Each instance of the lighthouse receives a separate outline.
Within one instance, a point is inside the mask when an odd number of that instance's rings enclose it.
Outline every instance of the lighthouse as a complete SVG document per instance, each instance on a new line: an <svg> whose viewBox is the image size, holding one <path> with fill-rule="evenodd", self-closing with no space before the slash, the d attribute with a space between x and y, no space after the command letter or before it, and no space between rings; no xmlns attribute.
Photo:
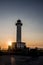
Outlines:
<svg viewBox="0 0 43 65"><path fill-rule="evenodd" d="M16 27L17 25L16 31L17 29L16 36L16 40L17 44L19 42L21 42L21 28L23 24L22 25L21 20L17 20Z"/></svg>
<svg viewBox="0 0 43 65"><path fill-rule="evenodd" d="M25 46L25 44L26 43L22 42L22 37L21 39L22 33L22 25L23 25L20 19L18 20L17 21L15 25L16 25L16 43L15 44L16 48L23 49Z"/></svg>

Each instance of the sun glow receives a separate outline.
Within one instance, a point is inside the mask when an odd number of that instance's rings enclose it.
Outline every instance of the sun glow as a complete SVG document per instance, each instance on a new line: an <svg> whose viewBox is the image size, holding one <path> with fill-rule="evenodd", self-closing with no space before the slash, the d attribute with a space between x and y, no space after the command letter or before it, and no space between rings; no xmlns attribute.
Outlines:
<svg viewBox="0 0 43 65"><path fill-rule="evenodd" d="M12 41L8 41L8 46L11 46L12 45Z"/></svg>

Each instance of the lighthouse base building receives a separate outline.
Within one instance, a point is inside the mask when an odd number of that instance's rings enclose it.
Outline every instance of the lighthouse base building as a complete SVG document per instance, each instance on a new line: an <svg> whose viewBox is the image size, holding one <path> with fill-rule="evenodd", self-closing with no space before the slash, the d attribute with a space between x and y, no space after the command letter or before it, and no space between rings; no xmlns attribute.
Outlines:
<svg viewBox="0 0 43 65"><path fill-rule="evenodd" d="M17 42L19 43L15 43L15 48L22 49L24 49L26 45L25 44L24 42Z"/></svg>

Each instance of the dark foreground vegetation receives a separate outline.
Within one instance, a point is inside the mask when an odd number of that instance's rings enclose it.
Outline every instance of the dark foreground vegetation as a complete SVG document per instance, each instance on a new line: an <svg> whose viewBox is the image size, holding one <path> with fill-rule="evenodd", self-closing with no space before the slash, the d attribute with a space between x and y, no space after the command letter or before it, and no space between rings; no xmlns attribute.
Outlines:
<svg viewBox="0 0 43 65"><path fill-rule="evenodd" d="M19 55L26 56L30 56L34 57L43 56L43 50L40 49L39 51L37 48L33 49L25 48L26 49L22 49L10 50L4 51L0 50L0 55Z"/></svg>

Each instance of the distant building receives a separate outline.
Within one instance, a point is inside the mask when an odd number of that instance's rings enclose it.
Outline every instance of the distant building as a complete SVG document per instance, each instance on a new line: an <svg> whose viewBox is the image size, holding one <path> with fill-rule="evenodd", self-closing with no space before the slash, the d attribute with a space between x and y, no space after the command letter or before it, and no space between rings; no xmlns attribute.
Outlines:
<svg viewBox="0 0 43 65"><path fill-rule="evenodd" d="M1 51L1 47L0 45L0 49Z"/></svg>
<svg viewBox="0 0 43 65"><path fill-rule="evenodd" d="M16 31L17 29L16 34L16 42L14 42L12 43L12 47L15 48L24 49L22 48L26 47L25 43L21 41L21 35L22 37L21 32L21 28L23 24L22 25L21 20L17 20L17 23L15 25L17 26Z"/></svg>
<svg viewBox="0 0 43 65"><path fill-rule="evenodd" d="M14 51L15 47L15 42L12 42L12 48Z"/></svg>
<svg viewBox="0 0 43 65"><path fill-rule="evenodd" d="M11 46L8 46L8 50L10 51L12 49Z"/></svg>

